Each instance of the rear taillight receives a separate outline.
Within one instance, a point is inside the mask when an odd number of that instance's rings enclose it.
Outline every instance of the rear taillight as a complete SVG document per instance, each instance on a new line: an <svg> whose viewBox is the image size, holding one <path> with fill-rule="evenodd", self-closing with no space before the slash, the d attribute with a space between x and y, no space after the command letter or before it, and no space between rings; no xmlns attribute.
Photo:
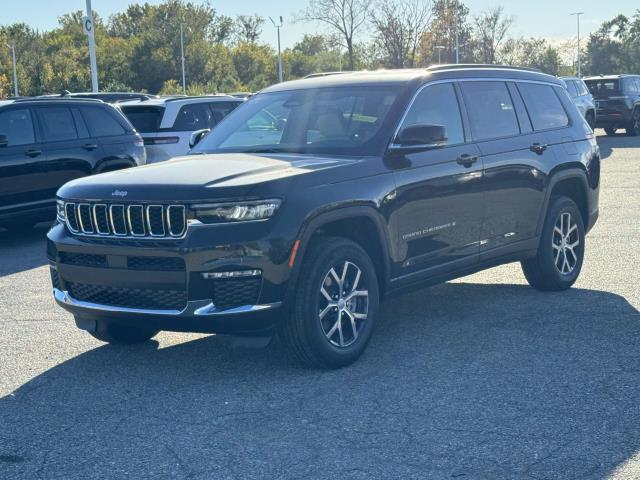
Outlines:
<svg viewBox="0 0 640 480"><path fill-rule="evenodd" d="M170 144L174 144L179 142L179 137L143 137L144 145L157 145Z"/></svg>

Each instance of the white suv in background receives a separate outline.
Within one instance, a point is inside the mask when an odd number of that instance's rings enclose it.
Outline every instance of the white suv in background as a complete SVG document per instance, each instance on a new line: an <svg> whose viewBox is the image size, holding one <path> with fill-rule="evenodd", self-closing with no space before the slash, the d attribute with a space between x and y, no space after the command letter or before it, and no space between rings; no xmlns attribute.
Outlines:
<svg viewBox="0 0 640 480"><path fill-rule="evenodd" d="M178 156L185 155L191 147L192 138L209 131L227 115L246 100L226 95L208 95L210 96L190 97L184 96L153 98L122 102L117 105L143 138L147 153L147 163L157 163Z"/></svg>
<svg viewBox="0 0 640 480"><path fill-rule="evenodd" d="M592 95L584 81L577 77L560 77L563 81L568 91L570 96L580 112L592 129L595 129L596 113L595 103Z"/></svg>

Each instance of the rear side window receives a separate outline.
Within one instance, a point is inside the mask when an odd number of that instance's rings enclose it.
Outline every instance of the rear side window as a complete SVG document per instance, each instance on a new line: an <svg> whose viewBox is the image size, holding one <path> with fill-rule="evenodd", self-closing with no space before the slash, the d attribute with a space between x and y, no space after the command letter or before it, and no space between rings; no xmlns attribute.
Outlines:
<svg viewBox="0 0 640 480"><path fill-rule="evenodd" d="M172 129L175 131L193 131L203 129L210 128L216 123L212 113L205 103L198 103L181 106Z"/></svg>
<svg viewBox="0 0 640 480"><path fill-rule="evenodd" d="M565 83L567 87L567 89L571 97L576 97L580 94L579 93L576 86L576 82L572 80L565 80Z"/></svg>
<svg viewBox="0 0 640 480"><path fill-rule="evenodd" d="M92 137L100 137L124 135L126 131L123 127L105 108L95 107L82 107L81 111Z"/></svg>
<svg viewBox="0 0 640 480"><path fill-rule="evenodd" d="M216 102L208 104L213 116L216 124L220 122L223 118L240 105L243 102ZM213 125L210 126L213 127Z"/></svg>
<svg viewBox="0 0 640 480"><path fill-rule="evenodd" d="M517 135L520 131L512 99L505 83L494 81L480 81L476 82L462 82L461 85L468 112L472 134L475 140L482 140Z"/></svg>
<svg viewBox="0 0 640 480"><path fill-rule="evenodd" d="M121 106L121 110L137 131L143 133L151 133L158 132L164 113L164 107L154 106Z"/></svg>
<svg viewBox="0 0 640 480"><path fill-rule="evenodd" d="M5 110L0 112L0 134L7 135L8 146L13 146L26 145L35 143L34 129L33 120L29 109L15 109L10 110Z"/></svg>
<svg viewBox="0 0 640 480"><path fill-rule="evenodd" d="M73 140L78 138L74 121L70 109L65 107L47 107L39 110L44 136L47 141L54 141Z"/></svg>
<svg viewBox="0 0 640 480"><path fill-rule="evenodd" d="M549 85L536 84L530 83L518 83L518 88L521 93L533 125L534 130L543 130L563 127L568 125L569 121L568 117L553 87Z"/></svg>
<svg viewBox="0 0 640 480"><path fill-rule="evenodd" d="M458 144L464 142L464 135L461 117L458 102L452 83L444 83L429 86L425 88L420 92L411 106L402 124L401 128L405 128L412 125L439 125L445 127L445 136L447 139L447 144Z"/></svg>

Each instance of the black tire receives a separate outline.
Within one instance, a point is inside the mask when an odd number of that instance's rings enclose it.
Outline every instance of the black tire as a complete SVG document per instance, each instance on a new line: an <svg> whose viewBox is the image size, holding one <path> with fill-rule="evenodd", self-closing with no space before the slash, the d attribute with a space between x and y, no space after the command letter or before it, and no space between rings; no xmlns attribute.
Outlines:
<svg viewBox="0 0 640 480"><path fill-rule="evenodd" d="M343 238L323 237L311 244L304 258L290 313L279 329L279 336L286 347L304 364L318 368L338 368L346 366L357 360L367 346L373 332L379 304L379 293L377 276L373 263L365 251L355 242ZM369 296L357 295L348 300L350 293L344 296L344 291L350 292L367 290ZM336 273L347 264L347 275L332 276L331 269ZM353 314L367 316L350 321ZM327 298L332 298L333 308ZM342 280L342 288L337 280Z"/></svg>
<svg viewBox="0 0 640 480"><path fill-rule="evenodd" d="M626 129L626 134L629 136L640 136L640 108L636 108L632 115L632 119L630 123Z"/></svg>
<svg viewBox="0 0 640 480"><path fill-rule="evenodd" d="M570 288L576 281L580 273L584 257L585 233L582 216L575 202L568 197L559 196L552 197L542 230L540 242L536 257L520 262L527 281L533 288L543 291L561 291ZM565 239L558 233L557 227L562 228L564 233L569 232ZM575 245L570 248L564 246Z"/></svg>
<svg viewBox="0 0 640 480"><path fill-rule="evenodd" d="M104 321L99 320L96 324L96 330L88 332L95 338L106 343L117 344L136 344L146 342L155 336L158 332L158 330Z"/></svg>
<svg viewBox="0 0 640 480"><path fill-rule="evenodd" d="M595 128L595 114L591 111L590 111L586 113L585 118L585 119L587 123L593 131Z"/></svg>
<svg viewBox="0 0 640 480"><path fill-rule="evenodd" d="M609 136L614 136L616 133L617 128L608 127L603 129L605 130L605 133Z"/></svg>

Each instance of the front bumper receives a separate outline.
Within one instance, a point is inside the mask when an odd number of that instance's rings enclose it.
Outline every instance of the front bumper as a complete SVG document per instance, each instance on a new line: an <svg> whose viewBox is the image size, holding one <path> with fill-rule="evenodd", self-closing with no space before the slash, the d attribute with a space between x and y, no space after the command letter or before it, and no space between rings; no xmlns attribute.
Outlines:
<svg viewBox="0 0 640 480"><path fill-rule="evenodd" d="M260 225L245 225L227 229L211 226L193 228L184 239L172 241L135 240L103 241L78 237L70 234L63 225L57 224L49 231L47 251L52 275L54 297L58 304L82 321L77 325L88 330L98 320L145 325L160 330L211 333L248 334L270 330L282 318L289 277L287 240L271 236L270 228L265 221ZM261 274L248 280L252 285L243 282L220 284L223 280L206 279L203 273L255 270Z"/></svg>

